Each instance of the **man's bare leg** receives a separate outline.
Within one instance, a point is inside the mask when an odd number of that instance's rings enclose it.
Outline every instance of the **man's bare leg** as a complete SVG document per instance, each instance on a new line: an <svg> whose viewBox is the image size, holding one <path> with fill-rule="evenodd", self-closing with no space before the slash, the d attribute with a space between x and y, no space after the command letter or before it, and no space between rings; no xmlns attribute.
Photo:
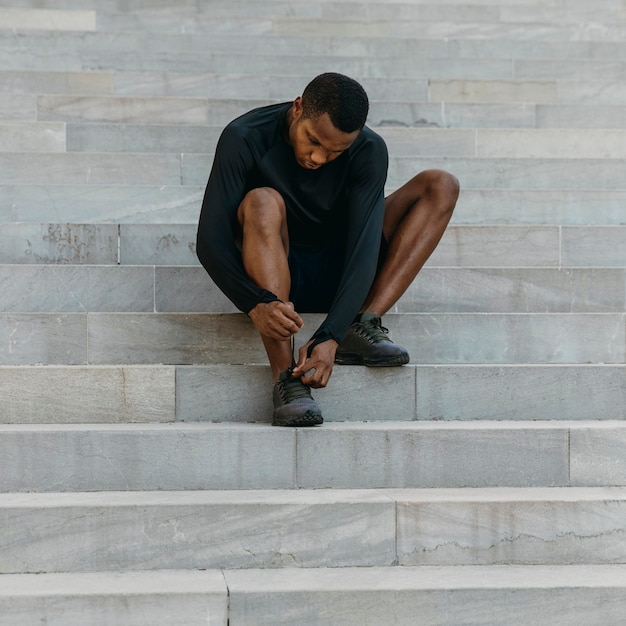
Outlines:
<svg viewBox="0 0 626 626"><path fill-rule="evenodd" d="M248 314L259 331L268 357L275 382L280 372L292 366L293 360L291 337L302 325L302 320L289 303L290 275L288 264L288 236L284 201L276 191L268 188L253 189L247 194L238 209L238 217L242 230L242 240L241 247L244 266L251 279L259 286L274 293L283 302L262 303L258 305Z"/></svg>
<svg viewBox="0 0 626 626"><path fill-rule="evenodd" d="M388 248L386 258L360 311L366 311L374 313L381 317L395 304L410 285L439 242L451 218L459 193L459 184L455 177L441 170L427 170L419 174L386 198L383 232L388 243Z"/></svg>
<svg viewBox="0 0 626 626"><path fill-rule="evenodd" d="M458 181L452 176L439 170L429 170L416 176L386 199L383 231L388 244L387 254L383 264L360 311L361 315L344 336L336 352L335 363L347 365L365 365L373 367L399 366L409 362L410 356L406 349L391 342L380 319L397 301L409 286L439 242L448 224L458 196Z"/></svg>

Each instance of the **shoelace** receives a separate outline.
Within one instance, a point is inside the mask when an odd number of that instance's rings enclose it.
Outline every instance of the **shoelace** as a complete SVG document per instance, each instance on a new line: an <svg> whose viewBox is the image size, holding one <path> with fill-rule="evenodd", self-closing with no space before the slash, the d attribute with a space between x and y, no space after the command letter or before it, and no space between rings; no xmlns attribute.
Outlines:
<svg viewBox="0 0 626 626"><path fill-rule="evenodd" d="M292 368L287 369L287 378L278 381L280 395L287 404L299 398L307 398L311 395L308 387L302 383L300 379L291 377Z"/></svg>
<svg viewBox="0 0 626 626"><path fill-rule="evenodd" d="M365 322L358 322L358 329L361 335L365 337L372 342L375 343L382 341L390 341L388 336L389 330L382 326L381 319L380 317L375 317Z"/></svg>

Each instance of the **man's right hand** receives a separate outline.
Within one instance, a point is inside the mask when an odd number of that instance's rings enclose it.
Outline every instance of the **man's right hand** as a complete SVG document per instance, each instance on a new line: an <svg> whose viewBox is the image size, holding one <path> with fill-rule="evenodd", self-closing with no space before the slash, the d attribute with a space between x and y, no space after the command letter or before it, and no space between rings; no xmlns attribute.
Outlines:
<svg viewBox="0 0 626 626"><path fill-rule="evenodd" d="M258 303L248 314L256 327L261 334L277 340L285 340L289 339L303 327L303 320L294 309L293 303L289 302L274 301L267 303Z"/></svg>

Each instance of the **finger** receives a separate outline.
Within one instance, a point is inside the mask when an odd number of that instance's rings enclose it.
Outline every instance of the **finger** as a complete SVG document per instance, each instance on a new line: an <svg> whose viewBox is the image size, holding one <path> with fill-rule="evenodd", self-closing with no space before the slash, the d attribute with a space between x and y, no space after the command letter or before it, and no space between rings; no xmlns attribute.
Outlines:
<svg viewBox="0 0 626 626"><path fill-rule="evenodd" d="M326 386L328 378L321 369L316 369L309 375L305 376L301 379L304 384L313 388L322 388Z"/></svg>
<svg viewBox="0 0 626 626"><path fill-rule="evenodd" d="M306 372L305 368L307 363L307 359L306 346L304 346L299 349L298 356L298 361L293 371L294 376L298 377L302 375L302 374Z"/></svg>

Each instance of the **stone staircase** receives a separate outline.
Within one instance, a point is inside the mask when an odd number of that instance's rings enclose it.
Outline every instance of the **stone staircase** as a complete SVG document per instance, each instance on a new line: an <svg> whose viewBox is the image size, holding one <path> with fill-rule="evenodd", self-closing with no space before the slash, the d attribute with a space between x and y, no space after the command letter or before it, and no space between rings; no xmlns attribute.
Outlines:
<svg viewBox="0 0 626 626"><path fill-rule="evenodd" d="M10 0L0 11L0 626L388 625L623 625L626 619L626 83L626 10L621 0L486 0L325 2L306 0ZM438 166L457 174L463 189L452 223L433 257L384 323L413 356L410 365L392 370L336 367L330 387L315 394L327 420L322 428L295 430L271 427L270 371L253 325L218 292L194 256L195 229L215 143L224 124L253 106L292 99L321 71L342 71L362 81L372 99L370 124L387 139L390 153L389 191L421 169ZM308 314L305 326L312 332L320 317Z"/></svg>

